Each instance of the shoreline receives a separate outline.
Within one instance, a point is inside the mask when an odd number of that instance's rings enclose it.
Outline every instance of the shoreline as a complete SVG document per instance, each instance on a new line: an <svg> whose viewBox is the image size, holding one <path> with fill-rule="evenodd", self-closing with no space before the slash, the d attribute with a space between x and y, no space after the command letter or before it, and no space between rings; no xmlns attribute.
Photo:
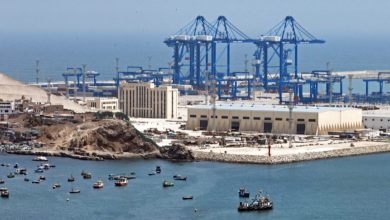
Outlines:
<svg viewBox="0 0 390 220"><path fill-rule="evenodd" d="M293 163L300 162L334 158L356 156L372 154L386 153L390 153L390 144L382 144L360 147L353 147L342 149L336 149L327 151L300 153L293 154L272 156L256 155L229 154L210 152L193 151L194 157L198 160L221 162L235 163L258 164L274 165L279 164Z"/></svg>
<svg viewBox="0 0 390 220"><path fill-rule="evenodd" d="M335 158L355 156L384 153L390 153L390 144L386 143L360 147L353 147L341 149L335 149L327 151L311 152L291 154L270 156L258 155L232 154L228 154L212 152L206 152L190 150L194 158L193 160L186 159L186 161L208 161L232 163L255 164L262 164L271 165L291 163ZM98 161L124 159L147 159L151 158L162 159L176 159L174 158L165 158L161 156L158 150L153 152L144 154L122 153L96 152L98 151L89 152L87 151L77 152L55 151L45 150L47 151L6 151L10 154L27 155L46 156L67 157L75 159Z"/></svg>

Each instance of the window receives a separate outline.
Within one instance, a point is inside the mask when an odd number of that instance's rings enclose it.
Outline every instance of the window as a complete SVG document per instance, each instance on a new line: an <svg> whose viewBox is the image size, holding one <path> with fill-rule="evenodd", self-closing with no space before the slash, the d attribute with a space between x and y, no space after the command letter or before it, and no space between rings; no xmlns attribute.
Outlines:
<svg viewBox="0 0 390 220"><path fill-rule="evenodd" d="M316 122L316 119L309 119L309 122Z"/></svg>
<svg viewBox="0 0 390 220"><path fill-rule="evenodd" d="M260 117L254 117L253 120L260 120Z"/></svg>
<svg viewBox="0 0 390 220"><path fill-rule="evenodd" d="M276 121L282 121L282 118L275 118Z"/></svg>
<svg viewBox="0 0 390 220"><path fill-rule="evenodd" d="M237 116L232 116L232 119L239 119L239 117Z"/></svg>
<svg viewBox="0 0 390 220"><path fill-rule="evenodd" d="M383 121L383 119L380 119L380 121Z"/></svg>
<svg viewBox="0 0 390 220"><path fill-rule="evenodd" d="M191 118L196 118L196 115L190 115Z"/></svg>
<svg viewBox="0 0 390 220"><path fill-rule="evenodd" d="M201 118L207 118L207 116L205 115L201 115Z"/></svg>
<svg viewBox="0 0 390 220"><path fill-rule="evenodd" d="M271 120L271 118L267 117L265 118L263 119L265 120Z"/></svg>
<svg viewBox="0 0 390 220"><path fill-rule="evenodd" d="M214 118L213 114L211 117L212 118ZM218 118L218 116L215 116L215 118Z"/></svg>
<svg viewBox="0 0 390 220"><path fill-rule="evenodd" d="M303 119L297 119L297 121L306 121Z"/></svg>
<svg viewBox="0 0 390 220"><path fill-rule="evenodd" d="M228 119L228 116L222 116L222 119Z"/></svg>
<svg viewBox="0 0 390 220"><path fill-rule="evenodd" d="M243 117L243 119L249 120L249 117Z"/></svg>
<svg viewBox="0 0 390 220"><path fill-rule="evenodd" d="M375 121L375 119L372 119L372 121Z"/></svg>
<svg viewBox="0 0 390 220"><path fill-rule="evenodd" d="M367 121L367 118L364 120Z"/></svg>

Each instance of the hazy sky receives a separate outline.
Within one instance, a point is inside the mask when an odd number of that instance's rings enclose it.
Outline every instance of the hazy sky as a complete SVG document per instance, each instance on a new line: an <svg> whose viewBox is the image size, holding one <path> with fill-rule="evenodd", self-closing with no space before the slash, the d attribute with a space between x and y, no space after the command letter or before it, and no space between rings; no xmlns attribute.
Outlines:
<svg viewBox="0 0 390 220"><path fill-rule="evenodd" d="M153 0L115 0L111 1L95 0L16 0L12 1L2 1L0 17L0 33L15 33L26 32L47 33L52 32L61 33L72 32L85 33L109 32L119 33L140 32L173 34L199 15L203 16L212 23L219 15L225 15L229 20L250 37L255 37L269 30L287 15L291 15L304 27L315 36L324 35L334 32L338 34L365 34L373 35L377 34L386 35L390 34L388 29L390 1L366 0L326 0L321 1L309 0L259 0L255 1L235 0L199 0L195 1L189 0L175 0L171 1Z"/></svg>

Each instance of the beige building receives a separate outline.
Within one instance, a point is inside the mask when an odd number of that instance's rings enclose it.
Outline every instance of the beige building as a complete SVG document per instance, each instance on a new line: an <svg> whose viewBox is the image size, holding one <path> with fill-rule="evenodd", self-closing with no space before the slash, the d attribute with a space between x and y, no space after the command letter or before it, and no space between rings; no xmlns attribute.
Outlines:
<svg viewBox="0 0 390 220"><path fill-rule="evenodd" d="M178 90L174 89L170 86L163 86L157 87L153 84L146 83L130 82L125 83L121 84L121 89L123 97L123 112L130 117L153 118L163 118L170 119L177 118L178 110Z"/></svg>
<svg viewBox="0 0 390 220"><path fill-rule="evenodd" d="M92 100L87 100L87 107L93 109L99 109L107 111L111 111L114 112L119 111L118 104L118 99L114 97L115 98L96 98Z"/></svg>
<svg viewBox="0 0 390 220"><path fill-rule="evenodd" d="M217 131L226 131L230 129L240 131L255 131L263 133L271 133L288 134L289 124L289 110L287 106L279 105L252 105L230 104L216 105L216 117L215 122ZM363 128L362 119L362 110L354 108L340 108L336 107L332 108L325 107L299 106L295 106L293 110L293 134L318 135L326 135L330 131L342 131L352 129L359 129ZM213 126L213 117L212 106L201 105L192 107L188 109L188 117L186 129L192 130L196 127L202 128L211 131Z"/></svg>

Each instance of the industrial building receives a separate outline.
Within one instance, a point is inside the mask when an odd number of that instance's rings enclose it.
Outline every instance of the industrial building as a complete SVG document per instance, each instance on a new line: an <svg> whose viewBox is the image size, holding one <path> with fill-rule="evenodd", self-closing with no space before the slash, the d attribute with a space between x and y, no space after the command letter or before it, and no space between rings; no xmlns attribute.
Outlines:
<svg viewBox="0 0 390 220"><path fill-rule="evenodd" d="M87 100L87 107L92 109L96 109L112 111L115 112L115 111L119 111L118 104L118 99L114 97L115 98L96 98L92 100Z"/></svg>
<svg viewBox="0 0 390 220"><path fill-rule="evenodd" d="M386 132L389 130L390 130L390 115L372 114L363 114L362 117L362 121L365 129L366 128L376 129Z"/></svg>
<svg viewBox="0 0 390 220"><path fill-rule="evenodd" d="M254 131L264 133L274 133L285 134L289 133L289 110L287 106L279 105L260 105L222 104L216 106L215 120L216 126L216 131L227 131L230 129L240 131ZM363 124L361 120L362 116L362 110L354 108L346 108L336 107L332 108L326 107L304 106L294 106L292 115L293 121L292 134L317 135L326 135L331 131L342 131L352 129L359 129L363 128ZM211 131L213 126L213 114L212 105L201 105L192 107L188 109L188 119L186 129L192 130L196 128L205 129Z"/></svg>
<svg viewBox="0 0 390 220"><path fill-rule="evenodd" d="M170 119L177 118L178 110L178 90L174 89L170 86L163 86L157 87L153 84L148 83L130 82L120 84L121 92L123 100L123 112L130 117L153 118L161 118Z"/></svg>

